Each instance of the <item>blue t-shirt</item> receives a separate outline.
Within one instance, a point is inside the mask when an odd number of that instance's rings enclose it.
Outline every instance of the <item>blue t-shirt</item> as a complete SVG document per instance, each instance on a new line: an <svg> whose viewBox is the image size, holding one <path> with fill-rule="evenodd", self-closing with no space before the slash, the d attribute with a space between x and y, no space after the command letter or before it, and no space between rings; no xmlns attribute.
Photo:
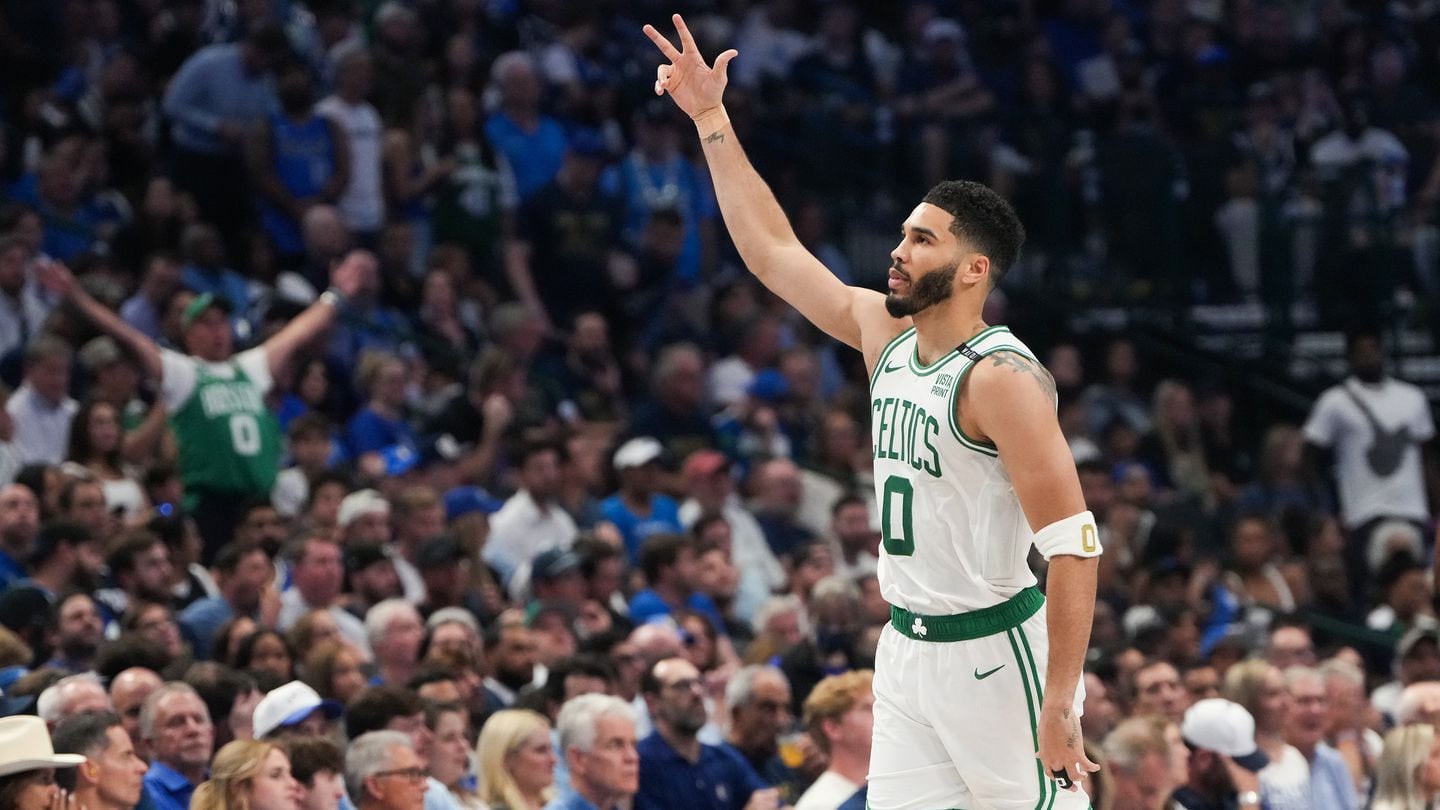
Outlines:
<svg viewBox="0 0 1440 810"><path fill-rule="evenodd" d="M561 124L547 116L541 116L535 132L526 132L512 119L502 112L495 112L485 123L485 134L496 150L506 158L513 171L517 196L523 202L549 183L558 173L568 147L568 140Z"/></svg>
<svg viewBox="0 0 1440 810"><path fill-rule="evenodd" d="M719 214L718 204L708 175L684 157L677 154L664 163L653 164L643 160L637 152L627 157L622 163L607 170L601 181L601 192L620 198L625 207L625 236L632 245L639 247L644 229L655 211L664 208L680 212L684 227L682 247L674 269L678 279L692 283L699 280L702 245L700 224L715 221Z"/></svg>
<svg viewBox="0 0 1440 810"><path fill-rule="evenodd" d="M222 625L235 616L234 610L225 599L218 597L209 597L197 601L191 604L179 615L178 620L183 636L190 642L198 660L207 660L211 658L214 637Z"/></svg>
<svg viewBox="0 0 1440 810"><path fill-rule="evenodd" d="M7 551L0 549L0 592L14 583L26 578L28 574L24 566L14 559Z"/></svg>
<svg viewBox="0 0 1440 810"><path fill-rule="evenodd" d="M403 446L415 450L418 446L414 431L404 419L387 419L367 406L355 414L348 426L346 432L346 441L351 457L357 458L365 453L378 452L394 446Z"/></svg>
<svg viewBox="0 0 1440 810"><path fill-rule="evenodd" d="M678 504L673 499L663 495L652 495L650 515L642 518L630 511L618 493L600 502L600 512L603 518L616 526L623 538L631 563L636 565L640 548L646 538L657 533L683 533L683 528L678 513Z"/></svg>
<svg viewBox="0 0 1440 810"><path fill-rule="evenodd" d="M314 198L321 192L336 170L335 148L327 120L319 115L312 115L304 121L297 122L282 114L275 113L270 116L270 138L272 167L280 183L288 193L297 199ZM299 223L262 197L259 201L262 225L280 253L287 256L302 253L304 246Z"/></svg>
<svg viewBox="0 0 1440 810"><path fill-rule="evenodd" d="M754 792L767 787L749 764L732 749L702 744L699 760L693 764L681 756L656 732L640 741L637 747L640 762L639 791L634 799L633 810L669 810L674 807L689 810L742 810Z"/></svg>
<svg viewBox="0 0 1440 810"><path fill-rule="evenodd" d="M647 588L639 591L633 596L629 604L630 619L635 624L643 624L657 617L669 616L673 610L654 590ZM686 600L685 607L706 617L719 632L723 632L724 625L717 606L708 596L700 593L694 593Z"/></svg>

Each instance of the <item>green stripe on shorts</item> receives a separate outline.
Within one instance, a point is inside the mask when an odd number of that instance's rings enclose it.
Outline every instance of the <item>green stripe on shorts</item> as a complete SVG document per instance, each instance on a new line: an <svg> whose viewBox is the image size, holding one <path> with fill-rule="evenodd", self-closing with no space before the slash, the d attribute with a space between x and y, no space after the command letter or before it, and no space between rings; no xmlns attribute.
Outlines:
<svg viewBox="0 0 1440 810"><path fill-rule="evenodd" d="M1020 647L1017 643L1014 630L1007 630L1006 634L1013 652L1025 692L1034 748L1038 753L1038 722L1037 715L1038 701L1034 700L1030 684L1030 679L1026 672L1026 666L1021 654ZM1043 765L1037 757L1036 762L1036 769L1039 788L1039 797L1035 810L1041 810L1045 807L1049 788ZM1038 681L1036 687L1037 691L1039 687Z"/></svg>
<svg viewBox="0 0 1440 810"><path fill-rule="evenodd" d="M1022 626L1016 628L1021 640L1032 677L1036 685L1037 702L1043 706L1043 689L1031 648L1028 642L1028 638ZM1046 809L1052 808L1059 791L1058 782L1051 793L1049 802Z"/></svg>

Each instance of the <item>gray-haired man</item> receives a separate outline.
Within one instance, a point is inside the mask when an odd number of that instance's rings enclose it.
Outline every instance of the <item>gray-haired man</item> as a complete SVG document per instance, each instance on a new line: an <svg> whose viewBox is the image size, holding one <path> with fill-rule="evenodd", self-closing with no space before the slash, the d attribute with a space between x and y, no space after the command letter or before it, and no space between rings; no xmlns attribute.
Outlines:
<svg viewBox="0 0 1440 810"><path fill-rule="evenodd" d="M576 697L564 705L557 720L561 752L570 770L571 793L552 802L546 810L612 810L627 806L638 789L639 761L634 715L629 703L612 696L592 693Z"/></svg>

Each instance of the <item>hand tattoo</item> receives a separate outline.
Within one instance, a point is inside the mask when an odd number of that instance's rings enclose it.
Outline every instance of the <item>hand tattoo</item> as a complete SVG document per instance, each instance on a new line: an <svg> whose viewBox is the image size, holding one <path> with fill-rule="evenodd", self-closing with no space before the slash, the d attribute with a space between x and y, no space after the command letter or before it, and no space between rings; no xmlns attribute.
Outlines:
<svg viewBox="0 0 1440 810"><path fill-rule="evenodd" d="M1006 367L1017 373L1027 373L1033 377L1052 400L1056 399L1057 393L1056 384L1048 371L1042 365L1016 352L1002 350L990 355L995 367Z"/></svg>

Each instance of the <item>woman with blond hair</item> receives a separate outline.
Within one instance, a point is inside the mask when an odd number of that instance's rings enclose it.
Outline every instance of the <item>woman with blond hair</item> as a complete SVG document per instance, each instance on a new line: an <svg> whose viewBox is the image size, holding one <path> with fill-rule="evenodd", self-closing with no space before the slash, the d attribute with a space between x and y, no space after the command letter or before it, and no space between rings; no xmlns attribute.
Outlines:
<svg viewBox="0 0 1440 810"><path fill-rule="evenodd" d="M556 758L550 735L550 722L538 712L521 709L508 709L497 712L488 719L481 731L476 750L479 774L479 796L493 810L541 810L551 798Z"/></svg>
<svg viewBox="0 0 1440 810"><path fill-rule="evenodd" d="M1385 736L1383 749L1378 762L1376 791L1369 810L1427 810L1432 807L1440 790L1440 736L1430 724L1415 724L1394 729Z"/></svg>
<svg viewBox="0 0 1440 810"><path fill-rule="evenodd" d="M1268 758L1269 764L1259 772L1260 797L1267 810L1307 810L1311 807L1310 764L1299 750L1287 743L1284 734L1291 707L1288 687L1281 671L1266 660L1253 659L1234 664L1225 674L1221 696L1242 706L1252 715L1255 725L1255 742Z"/></svg>
<svg viewBox="0 0 1440 810"><path fill-rule="evenodd" d="M291 775L290 762L284 750L272 743L250 740L236 740L225 745L213 757L210 779L196 788L189 810L298 810L302 795L300 783Z"/></svg>

